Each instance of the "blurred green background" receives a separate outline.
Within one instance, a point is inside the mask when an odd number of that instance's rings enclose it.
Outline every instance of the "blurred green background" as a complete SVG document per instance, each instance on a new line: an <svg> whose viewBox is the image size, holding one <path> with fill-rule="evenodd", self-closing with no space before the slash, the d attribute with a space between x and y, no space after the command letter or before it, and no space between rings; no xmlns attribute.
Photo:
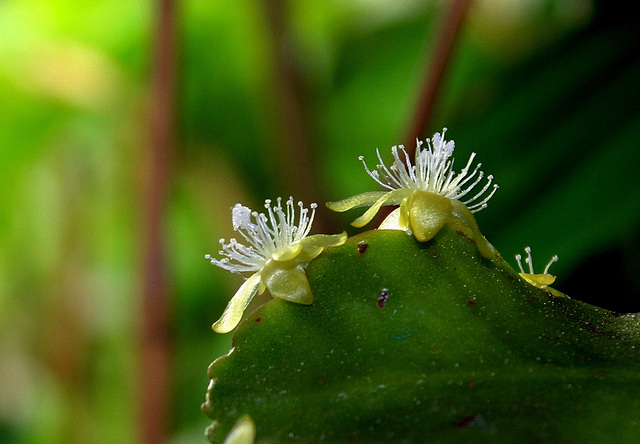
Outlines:
<svg viewBox="0 0 640 444"><path fill-rule="evenodd" d="M139 336L144 266L143 190L148 177L149 116L157 16L156 4L140 0L1 0L0 5L0 432L1 443L123 443L139 441ZM362 153L372 166L377 146L384 152L404 140L450 1L313 0L269 1L251 0L177 1L177 135L170 169L164 233L171 311L168 326L171 361L168 443L204 442L203 429L209 422L199 410L207 386L207 364L230 348L231 335L217 336L210 329L241 280L210 265L202 256L218 251L218 238L231 236L230 207L238 201L258 209L265 198L291 195L306 202L334 200L377 188L356 157ZM456 141L459 170L472 150L501 187L486 209L475 216L486 237L509 259L530 244L538 269L554 254L561 256L550 272L559 276L556 287L573 297L621 312L639 311L640 183L640 29L637 15L616 2L589 0L477 0L472 4L451 58L426 136L448 126L448 137ZM343 230L360 213L332 214L320 208L315 232Z"/></svg>

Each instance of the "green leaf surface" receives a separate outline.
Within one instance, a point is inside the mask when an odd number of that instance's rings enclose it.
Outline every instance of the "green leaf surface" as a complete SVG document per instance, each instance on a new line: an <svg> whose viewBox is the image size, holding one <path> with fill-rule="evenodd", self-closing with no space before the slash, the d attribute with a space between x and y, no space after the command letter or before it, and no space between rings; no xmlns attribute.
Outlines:
<svg viewBox="0 0 640 444"><path fill-rule="evenodd" d="M479 254L466 225L446 225L432 241L421 243L399 231L370 231L351 238L343 246L330 249L311 262L307 270L315 301L307 306L274 299L250 315L237 330L232 351L212 364L208 372L212 381L202 410L214 421L206 433L211 442L222 442L238 419L248 413L256 424L258 442L574 442L632 442L640 433L640 322L635 315L616 314L527 284L500 256L488 261Z"/></svg>

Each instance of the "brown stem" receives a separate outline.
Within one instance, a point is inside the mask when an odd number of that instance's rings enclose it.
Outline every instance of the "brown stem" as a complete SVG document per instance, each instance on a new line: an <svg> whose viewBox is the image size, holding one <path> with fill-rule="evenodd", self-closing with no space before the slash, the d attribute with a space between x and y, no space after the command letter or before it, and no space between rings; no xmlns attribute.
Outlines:
<svg viewBox="0 0 640 444"><path fill-rule="evenodd" d="M279 138L279 156L278 160L280 185L286 189L295 190L295 197L308 203L315 202L322 206L326 200L321 182L319 183L316 163L308 109L308 95L305 89L305 80L293 59L291 43L287 35L284 9L287 3L280 0L265 0L264 4L267 21L271 33L274 76L275 105L273 110L277 112L276 118ZM314 232L332 232L336 229L334 219L327 217L327 211L320 211L315 215Z"/></svg>
<svg viewBox="0 0 640 444"><path fill-rule="evenodd" d="M143 205L144 255L143 286L141 313L141 356L139 381L140 387L140 437L142 444L160 443L165 440L167 423L169 374L169 296L167 288L166 265L164 246L164 216L174 140L175 116L175 6L174 0L159 0L157 22L155 56L153 71L153 84L150 111L150 145L144 160L148 169L144 187Z"/></svg>
<svg viewBox="0 0 640 444"><path fill-rule="evenodd" d="M438 94L441 88L447 68L466 15L473 0L456 0L453 1L442 26L429 67L429 71L425 76L414 114L403 144L410 158L414 158L416 147L416 139L421 139L430 124ZM382 208L376 217L374 223L377 227L394 209L388 206Z"/></svg>
<svg viewBox="0 0 640 444"><path fill-rule="evenodd" d="M458 37L467 12L473 0L456 0L453 1L445 19L432 56L428 74L424 76L424 81L411 124L405 138L404 145L412 159L416 146L416 139L422 138L431 121L438 94L440 90Z"/></svg>

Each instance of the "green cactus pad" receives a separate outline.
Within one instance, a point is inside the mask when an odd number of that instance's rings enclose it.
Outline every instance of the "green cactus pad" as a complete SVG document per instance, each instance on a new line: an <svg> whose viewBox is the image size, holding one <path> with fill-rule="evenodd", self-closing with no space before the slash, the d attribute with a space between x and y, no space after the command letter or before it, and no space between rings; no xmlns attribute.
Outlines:
<svg viewBox="0 0 640 444"><path fill-rule="evenodd" d="M401 231L369 231L353 237L340 247L329 249L309 264L307 271L315 302L307 306L274 299L250 315L236 332L232 351L209 366L211 383L203 410L214 422L206 431L210 442L222 443L238 419L248 414L256 425L256 442L361 442L498 443L523 442L618 443L634 442L640 435L640 320L634 315L619 315L528 284L498 255L489 261L479 253L469 226L449 223L430 241L421 243Z"/></svg>

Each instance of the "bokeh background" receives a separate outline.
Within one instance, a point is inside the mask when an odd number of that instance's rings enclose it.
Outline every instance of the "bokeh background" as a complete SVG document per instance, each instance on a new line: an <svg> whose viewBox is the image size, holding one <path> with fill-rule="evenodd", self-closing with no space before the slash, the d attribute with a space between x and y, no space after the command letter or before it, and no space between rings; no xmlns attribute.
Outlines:
<svg viewBox="0 0 640 444"><path fill-rule="evenodd" d="M326 202L377 188L356 157L362 154L373 164L377 146L384 153L406 139L425 80L430 78L453 1L383 0L187 0L176 2L164 26L158 23L163 2L136 0L1 0L0 11L0 443L129 443L145 441L145 381L158 381L167 403L156 403L162 411L154 422L164 443L204 442L203 429L209 422L199 410L206 388L208 363L230 349L231 335L215 335L210 329L241 280L208 264L203 254L218 252L218 238L231 236L230 207L238 201L258 209L265 198L292 195L307 202ZM557 288L576 298L619 312L640 311L640 29L637 15L619 2L591 0L475 0L458 28L423 136L429 136L446 126L457 147L458 170L472 150L501 187L486 209L476 215L481 230L508 260L529 244L540 270L554 253L561 257L550 271L558 276ZM358 212L331 214L320 206L314 232L343 230ZM164 34L175 51L174 79L158 83L158 51ZM158 366L143 359L149 321L160 331ZM153 123L164 87L171 103L170 125ZM164 151L166 162L157 164L157 150ZM161 208L155 220L150 208ZM172 24L173 35L161 27Z"/></svg>

